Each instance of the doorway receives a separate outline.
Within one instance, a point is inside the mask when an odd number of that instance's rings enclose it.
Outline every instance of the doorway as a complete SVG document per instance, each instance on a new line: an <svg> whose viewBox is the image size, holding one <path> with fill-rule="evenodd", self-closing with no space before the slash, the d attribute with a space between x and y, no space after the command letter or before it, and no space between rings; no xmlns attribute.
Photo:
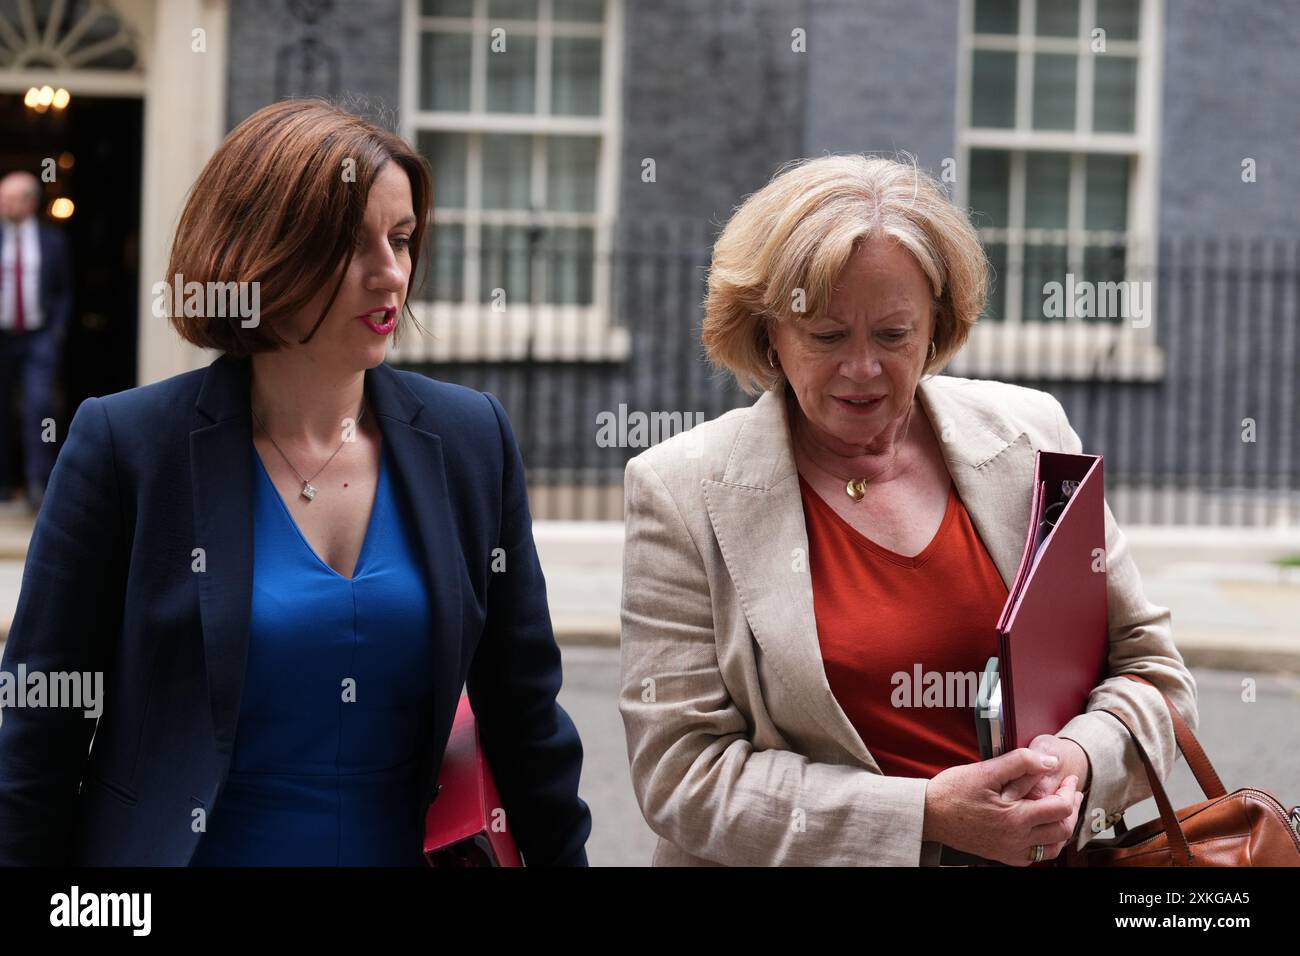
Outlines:
<svg viewBox="0 0 1300 956"><path fill-rule="evenodd" d="M62 439L81 400L134 387L137 381L138 295L143 128L143 102L138 97L73 96L65 109L39 112L27 106L21 93L0 93L0 175L21 168L38 176L53 163L55 181L42 183L41 220L65 231L72 261L73 309L55 382L55 413ZM11 429L15 475L0 476L0 483L21 486L21 450L16 421ZM67 215L53 219L55 200L69 200L58 204ZM15 394L13 408L17 416L22 396ZM17 382L4 382L0 387L16 388Z"/></svg>

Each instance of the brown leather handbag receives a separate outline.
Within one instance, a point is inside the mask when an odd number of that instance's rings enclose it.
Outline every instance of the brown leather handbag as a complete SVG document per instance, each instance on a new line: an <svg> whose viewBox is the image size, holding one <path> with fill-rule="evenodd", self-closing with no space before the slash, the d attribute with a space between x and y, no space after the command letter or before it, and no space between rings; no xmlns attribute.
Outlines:
<svg viewBox="0 0 1300 956"><path fill-rule="evenodd" d="M1152 792L1160 812L1160 817L1129 831L1122 818L1115 824L1116 837L1091 840L1082 851L1076 849L1073 840L1067 848L1065 865L1083 867L1139 866L1144 867L1181 866L1300 866L1300 806L1289 810L1268 790L1247 787L1228 793L1187 723L1161 691L1172 718L1177 744L1207 799L1174 812L1140 739L1126 719L1114 711L1106 710L1127 729L1142 760ZM1125 677L1153 686L1149 680L1127 673Z"/></svg>

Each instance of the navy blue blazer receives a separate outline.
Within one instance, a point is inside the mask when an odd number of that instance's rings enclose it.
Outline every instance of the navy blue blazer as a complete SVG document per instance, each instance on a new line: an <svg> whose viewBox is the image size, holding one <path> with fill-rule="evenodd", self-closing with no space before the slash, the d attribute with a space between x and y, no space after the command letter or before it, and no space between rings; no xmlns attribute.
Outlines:
<svg viewBox="0 0 1300 956"><path fill-rule="evenodd" d="M80 404L58 456L29 547L21 592L0 670L53 673L103 671L103 710L98 721L70 708L7 707L0 725L0 864L187 865L201 836L198 820L218 804L231 759L248 648L253 561L250 362L224 355L205 368ZM436 780L462 688L466 686L510 826L527 865L585 865L591 813L577 794L583 750L574 724L555 699L561 685L561 659L552 631L543 577L532 536L523 465L509 421L496 397L381 364L365 373L365 397L395 463L399 489L414 520L436 617L435 715L427 733L424 807L436 796ZM504 550L505 570L492 571L496 548Z"/></svg>
<svg viewBox="0 0 1300 956"><path fill-rule="evenodd" d="M41 252L40 284L41 290L41 304L45 325L60 339L66 334L72 314L73 281L70 257L64 233L54 227L41 223L38 230Z"/></svg>

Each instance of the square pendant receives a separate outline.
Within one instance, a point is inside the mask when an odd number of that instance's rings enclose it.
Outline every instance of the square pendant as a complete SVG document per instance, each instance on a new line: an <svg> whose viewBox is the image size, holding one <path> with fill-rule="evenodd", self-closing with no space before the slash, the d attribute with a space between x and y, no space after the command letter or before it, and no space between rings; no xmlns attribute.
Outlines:
<svg viewBox="0 0 1300 956"><path fill-rule="evenodd" d="M309 482L305 482L300 495L310 501L316 496L316 489Z"/></svg>

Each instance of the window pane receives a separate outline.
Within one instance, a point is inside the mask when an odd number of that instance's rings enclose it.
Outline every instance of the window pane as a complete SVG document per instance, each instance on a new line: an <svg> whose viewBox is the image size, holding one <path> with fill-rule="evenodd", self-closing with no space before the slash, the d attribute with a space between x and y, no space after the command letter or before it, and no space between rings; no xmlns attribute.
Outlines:
<svg viewBox="0 0 1300 956"><path fill-rule="evenodd" d="M470 102L471 50L471 38L469 34L456 34L425 32L421 38L420 73L420 108L428 110L468 111Z"/></svg>
<svg viewBox="0 0 1300 956"><path fill-rule="evenodd" d="M1075 105L1077 57L1073 55L1037 54L1034 58L1033 128L1038 129L1071 130L1075 128Z"/></svg>
<svg viewBox="0 0 1300 956"><path fill-rule="evenodd" d="M1026 196L1025 223L1028 228L1064 229L1068 227L1068 212L1070 169L1070 156L1063 153L1031 153L1026 154Z"/></svg>
<svg viewBox="0 0 1300 956"><path fill-rule="evenodd" d="M483 225L481 229L480 301L486 303L493 301L493 289L504 289L506 307L531 303L528 227Z"/></svg>
<svg viewBox="0 0 1300 956"><path fill-rule="evenodd" d="M605 0L555 0L553 17L557 20L566 21L602 22L604 17Z"/></svg>
<svg viewBox="0 0 1300 956"><path fill-rule="evenodd" d="M594 231L588 228L556 228L549 231L545 243L545 251L547 268L546 303L562 305L591 305L593 297Z"/></svg>
<svg viewBox="0 0 1300 956"><path fill-rule="evenodd" d="M1093 127L1095 131L1114 132L1133 132L1135 128L1136 81L1136 59L1129 57L1108 54L1096 56Z"/></svg>
<svg viewBox="0 0 1300 956"><path fill-rule="evenodd" d="M1115 243L1107 246L1087 246L1084 252L1084 279L1094 283L1116 283L1125 281L1126 249L1123 243ZM1092 315L1080 317L1086 322L1122 322L1133 309L1134 304L1128 301L1126 292L1121 289L1114 290L1098 285L1095 289Z"/></svg>
<svg viewBox="0 0 1300 956"><path fill-rule="evenodd" d="M601 109L601 40L592 38L554 37L553 45L552 113L568 115L600 115Z"/></svg>
<svg viewBox="0 0 1300 956"><path fill-rule="evenodd" d="M1006 314L1006 301L1008 281L1007 266L1007 246L1002 243L985 243L985 252L988 260L989 290L987 303L983 315L992 321L1004 321Z"/></svg>
<svg viewBox="0 0 1300 956"><path fill-rule="evenodd" d="M1023 250L1025 260L1022 305L1022 321L1028 322L1055 321L1065 321L1065 309L1062 303L1061 315L1049 317L1044 314L1045 286L1050 282L1062 282L1061 296L1066 295L1067 250L1064 245L1054 244L1035 245L1027 243Z"/></svg>
<svg viewBox="0 0 1300 956"><path fill-rule="evenodd" d="M1040 36L1075 37L1079 34L1079 0L1038 0L1035 24L1035 33Z"/></svg>
<svg viewBox="0 0 1300 956"><path fill-rule="evenodd" d="M484 134L482 138L482 209L528 209L530 204L531 138L523 134Z"/></svg>
<svg viewBox="0 0 1300 956"><path fill-rule="evenodd" d="M1019 0L977 0L975 11L975 33L1012 34L1018 32L1018 18Z"/></svg>
<svg viewBox="0 0 1300 956"><path fill-rule="evenodd" d="M421 13L426 16L440 16L471 17L473 12L473 0L422 0Z"/></svg>
<svg viewBox="0 0 1300 956"><path fill-rule="evenodd" d="M433 175L434 203L435 208L447 208L464 209L466 201L467 136L463 133L421 131L417 138L417 149L431 163Z"/></svg>
<svg viewBox="0 0 1300 956"><path fill-rule="evenodd" d="M1122 156L1091 155L1087 159L1086 202L1085 229L1126 231L1129 182L1129 158Z"/></svg>
<svg viewBox="0 0 1300 956"><path fill-rule="evenodd" d="M535 109L536 59L536 37L507 32L505 36L505 50L494 50L490 45L487 60L487 111L494 112L534 113Z"/></svg>
<svg viewBox="0 0 1300 956"><path fill-rule="evenodd" d="M569 212L595 212L596 206L597 172L600 140L594 137L555 136L548 139L547 169L548 173L547 205L550 210Z"/></svg>
<svg viewBox="0 0 1300 956"><path fill-rule="evenodd" d="M423 296L426 300L460 302L464 299L465 238L463 225L458 223L446 224L437 224L435 219L435 225L429 238L431 259L430 272Z"/></svg>
<svg viewBox="0 0 1300 956"><path fill-rule="evenodd" d="M1097 0L1096 17L1096 25L1104 29L1108 39L1133 40L1138 39L1138 20L1139 4L1133 0Z"/></svg>
<svg viewBox="0 0 1300 956"><path fill-rule="evenodd" d="M1008 224L1010 154L1005 151L983 150L972 150L971 157L970 204L973 211L973 222L977 227L1006 228Z"/></svg>
<svg viewBox="0 0 1300 956"><path fill-rule="evenodd" d="M976 50L973 56L973 81L972 122L975 127L1013 128L1015 121L1016 54L1007 52Z"/></svg>
<svg viewBox="0 0 1300 956"><path fill-rule="evenodd" d="M488 14L489 18L506 19L536 19L538 15L538 0L490 0L488 7Z"/></svg>

